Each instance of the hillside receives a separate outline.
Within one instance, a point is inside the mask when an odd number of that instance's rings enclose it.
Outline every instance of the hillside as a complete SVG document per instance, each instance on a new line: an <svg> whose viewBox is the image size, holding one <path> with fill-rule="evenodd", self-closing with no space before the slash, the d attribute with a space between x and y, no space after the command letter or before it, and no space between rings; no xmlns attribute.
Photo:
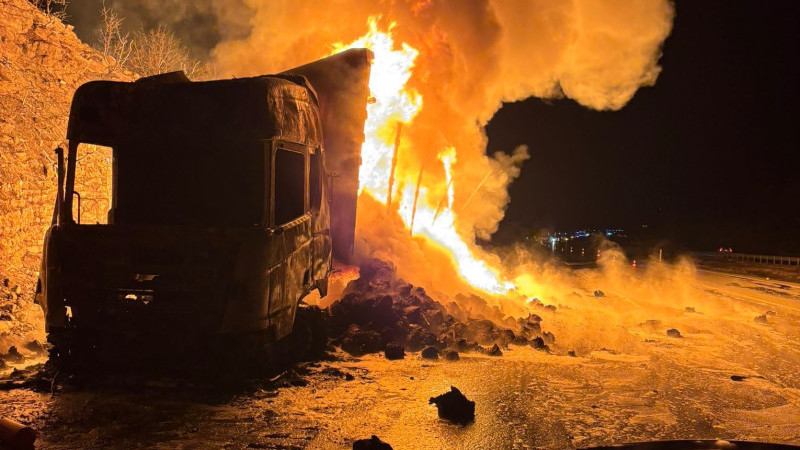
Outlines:
<svg viewBox="0 0 800 450"><path fill-rule="evenodd" d="M56 178L54 149L64 141L71 97L78 86L90 80L108 77L106 68L99 53L80 41L69 26L39 11L26 0L0 0L0 126L0 258L0 352L5 352L8 346L26 340L44 338L41 311L32 301L41 258L42 240L51 219L56 189ZM88 150L79 164L82 193L107 192L110 181L110 162L107 153ZM83 216L90 220L100 220L107 208L102 198L92 202L94 194L84 195Z"/></svg>

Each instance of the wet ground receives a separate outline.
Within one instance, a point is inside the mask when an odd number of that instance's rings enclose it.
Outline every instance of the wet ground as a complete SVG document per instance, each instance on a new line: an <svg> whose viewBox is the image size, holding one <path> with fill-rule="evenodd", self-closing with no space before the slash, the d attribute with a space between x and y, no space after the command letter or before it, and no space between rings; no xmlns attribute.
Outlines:
<svg viewBox="0 0 800 450"><path fill-rule="evenodd" d="M226 388L169 380L130 384L122 379L96 387L54 387L54 393L18 389L0 392L0 414L32 425L40 431L40 448L351 448L353 440L376 434L397 449L448 448L568 448L646 440L690 438L723 438L800 444L800 285L708 272L700 272L695 281L686 284L674 302L653 301L644 308L635 296L644 293L636 289L617 294L608 286L602 299L590 295L599 281L590 274L579 276L574 298L545 320L558 336L552 354L513 345L500 358L468 353L455 362L421 360L417 352L399 361L388 361L378 354L355 359L339 352L339 360L308 365L296 377L289 374L270 383ZM427 400L454 385L476 403L476 422L463 427L440 420ZM681 338L668 337L666 329L679 329ZM567 350L575 350L577 357L567 356ZM766 313L765 322L754 318Z"/></svg>

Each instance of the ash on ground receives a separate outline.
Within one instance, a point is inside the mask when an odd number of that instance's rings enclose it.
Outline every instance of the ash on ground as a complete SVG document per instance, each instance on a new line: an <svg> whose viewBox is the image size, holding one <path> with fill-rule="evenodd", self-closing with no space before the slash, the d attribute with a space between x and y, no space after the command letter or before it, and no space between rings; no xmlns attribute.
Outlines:
<svg viewBox="0 0 800 450"><path fill-rule="evenodd" d="M414 352L431 347L439 352L449 351L460 352L475 351L498 356L511 345L527 345L547 352L556 339L551 333L543 332L541 326L542 318L536 314L517 319L502 315L498 308L491 309L486 301L474 295L466 296L458 294L456 300L444 304L432 298L423 288L411 285L397 276L395 268L391 263L373 259L360 265L360 278L349 282L341 299L330 306L330 331L334 343L350 354L359 355L384 351L389 348L391 353L400 345L404 350ZM493 313L494 322L484 314L477 315L471 312L482 308ZM543 315L553 312L540 304Z"/></svg>

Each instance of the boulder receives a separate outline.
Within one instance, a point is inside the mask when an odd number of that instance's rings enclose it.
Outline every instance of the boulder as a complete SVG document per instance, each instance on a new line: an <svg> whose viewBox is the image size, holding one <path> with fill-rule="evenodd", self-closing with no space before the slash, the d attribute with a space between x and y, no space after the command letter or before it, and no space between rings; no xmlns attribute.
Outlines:
<svg viewBox="0 0 800 450"><path fill-rule="evenodd" d="M666 331L666 335L673 338L681 338L682 336L678 329L672 328L673 329L669 329Z"/></svg>
<svg viewBox="0 0 800 450"><path fill-rule="evenodd" d="M437 407L439 418L444 419L459 424L465 425L473 421L475 416L475 402L469 400L455 387L451 386L450 391L436 397L431 397L428 404L433 404Z"/></svg>
<svg viewBox="0 0 800 450"><path fill-rule="evenodd" d="M392 343L388 343L384 351L386 359L391 360L395 360L404 359L405 355L404 347L400 345Z"/></svg>
<svg viewBox="0 0 800 450"><path fill-rule="evenodd" d="M372 435L370 439L366 439L356 440L353 444L353 450L392 450L392 446L385 442L384 442L376 436Z"/></svg>
<svg viewBox="0 0 800 450"><path fill-rule="evenodd" d="M421 355L422 359L438 360L439 356L439 352L436 348L432 346L429 346L422 350Z"/></svg>

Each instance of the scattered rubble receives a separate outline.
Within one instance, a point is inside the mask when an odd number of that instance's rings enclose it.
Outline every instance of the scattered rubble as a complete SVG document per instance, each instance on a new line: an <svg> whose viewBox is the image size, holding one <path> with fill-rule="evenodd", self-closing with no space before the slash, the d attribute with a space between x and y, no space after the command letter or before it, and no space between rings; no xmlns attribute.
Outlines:
<svg viewBox="0 0 800 450"><path fill-rule="evenodd" d="M772 310L769 310L765 312L766 317L767 316L776 316L777 314L776 312Z"/></svg>
<svg viewBox="0 0 800 450"><path fill-rule="evenodd" d="M685 306L684 312L689 313L695 313L697 312L695 308L696 307L692 307L688 306L686 308Z"/></svg>
<svg viewBox="0 0 800 450"><path fill-rule="evenodd" d="M435 347L429 346L422 350L421 355L422 359L438 360L439 356L439 352L438 351Z"/></svg>
<svg viewBox="0 0 800 450"><path fill-rule="evenodd" d="M274 388L287 387L303 387L308 385L308 381L295 369L289 369L268 380Z"/></svg>
<svg viewBox="0 0 800 450"><path fill-rule="evenodd" d="M44 354L48 352L46 346L41 343L37 340L32 340L25 345L26 349L36 354Z"/></svg>
<svg viewBox="0 0 800 450"><path fill-rule="evenodd" d="M549 350L549 349L548 345L546 345L542 337L536 337L530 341L530 346L535 349L540 350Z"/></svg>
<svg viewBox="0 0 800 450"><path fill-rule="evenodd" d="M358 356L368 353L374 353L379 351L383 347L381 343L382 341L381 337L377 332L369 330L363 330L357 325L351 325L342 336L340 342L341 348L345 351L353 355Z"/></svg>
<svg viewBox="0 0 800 450"><path fill-rule="evenodd" d="M451 386L450 391L438 396L429 399L429 404L433 404L437 406L439 418L445 419L455 423L465 425L470 422L474 421L475 413L475 402L469 400L455 387Z"/></svg>
<svg viewBox="0 0 800 450"><path fill-rule="evenodd" d="M766 314L765 314L754 317L754 321L757 323L761 323L764 324L768 323L767 317Z"/></svg>
<svg viewBox="0 0 800 450"><path fill-rule="evenodd" d="M495 344L487 351L487 355L492 356L503 356L503 353L497 344Z"/></svg>
<svg viewBox="0 0 800 450"><path fill-rule="evenodd" d="M397 277L395 267L390 263L374 259L362 263L359 268L359 278L348 283L342 298L329 307L331 333L334 345L355 356L387 350L389 344L401 346L403 350L415 352L430 347L437 351L437 356L447 350L454 350L458 352L478 351L496 344L500 348L506 348L510 345L530 345L530 340L540 337L552 345L554 338L553 334L542 331L540 315L532 314L525 318L516 319L508 316L497 306L490 306L486 300L474 295L456 295L456 301L443 304L430 297L423 288L414 286ZM530 304L544 312L555 311L539 302Z"/></svg>
<svg viewBox="0 0 800 450"><path fill-rule="evenodd" d="M673 329L669 329L666 331L666 335L673 338L681 338L682 336L678 329L672 328Z"/></svg>
<svg viewBox="0 0 800 450"><path fill-rule="evenodd" d="M326 367L321 369L318 373L329 376L337 378L342 378L347 381L351 381L355 379L354 375L346 371L333 367Z"/></svg>
<svg viewBox="0 0 800 450"><path fill-rule="evenodd" d="M353 450L392 450L392 446L385 442L384 442L376 436L372 435L370 439L363 439L355 441L353 445Z"/></svg>
<svg viewBox="0 0 800 450"><path fill-rule="evenodd" d="M752 375L748 376L742 375L731 375L730 378L733 381L738 382L742 382L750 378L763 379L761 380L765 379L765 377L758 375Z"/></svg>
<svg viewBox="0 0 800 450"><path fill-rule="evenodd" d="M6 361L11 362L17 363L22 361L25 359L23 355L19 353L19 352L16 346L11 346L8 351L5 355L0 356L0 358Z"/></svg>
<svg viewBox="0 0 800 450"><path fill-rule="evenodd" d="M400 345L392 343L388 343L386 347L385 351L384 351L386 359L391 360L395 360L404 359L405 355L404 347Z"/></svg>
<svg viewBox="0 0 800 450"><path fill-rule="evenodd" d="M450 361L457 361L461 358L460 357L458 352L454 350L449 350L444 352L444 359Z"/></svg>

